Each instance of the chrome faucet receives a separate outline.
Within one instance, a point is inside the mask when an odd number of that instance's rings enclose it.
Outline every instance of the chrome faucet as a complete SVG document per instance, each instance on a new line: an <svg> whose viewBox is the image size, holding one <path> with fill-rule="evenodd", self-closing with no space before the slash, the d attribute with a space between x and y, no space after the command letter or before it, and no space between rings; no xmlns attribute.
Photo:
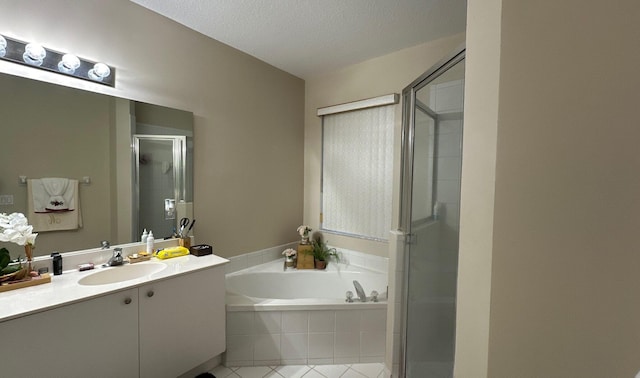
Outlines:
<svg viewBox="0 0 640 378"><path fill-rule="evenodd" d="M107 240L103 240L99 243L101 243L101 249L106 249L110 248L110 242Z"/></svg>
<svg viewBox="0 0 640 378"><path fill-rule="evenodd" d="M124 263L124 259L122 255L122 248L114 248L112 257L107 261L106 265L111 266L116 266L121 265Z"/></svg>
<svg viewBox="0 0 640 378"><path fill-rule="evenodd" d="M353 292L351 291L347 291L346 294L346 299L345 301L349 303L353 303Z"/></svg>
<svg viewBox="0 0 640 378"><path fill-rule="evenodd" d="M354 280L353 283L355 287L356 291L357 294L361 302L366 302L367 300L366 294L365 293L362 287L357 280Z"/></svg>

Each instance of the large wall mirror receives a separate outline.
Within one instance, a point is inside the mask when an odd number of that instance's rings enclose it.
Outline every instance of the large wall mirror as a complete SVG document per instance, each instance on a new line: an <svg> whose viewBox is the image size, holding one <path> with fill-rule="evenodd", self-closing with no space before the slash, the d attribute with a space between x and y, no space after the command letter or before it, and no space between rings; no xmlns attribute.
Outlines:
<svg viewBox="0 0 640 378"><path fill-rule="evenodd" d="M0 73L0 122L2 126L2 147L0 153L0 213L22 212L29 218L28 202L33 192L31 181L28 185L21 181L20 176L26 176L28 180L44 178L66 178L79 181L76 194L79 201L79 223L77 229L40 231L35 244L34 256L48 255L54 251L63 252L98 247L101 240L109 240L113 245L138 241L143 228L152 229L156 238L169 236L181 216L189 216L192 208L193 113L132 101ZM22 247L9 243L0 243L9 250L14 258L24 253ZM135 137L144 141L144 150L134 150ZM55 223L56 217L51 215L50 222Z"/></svg>

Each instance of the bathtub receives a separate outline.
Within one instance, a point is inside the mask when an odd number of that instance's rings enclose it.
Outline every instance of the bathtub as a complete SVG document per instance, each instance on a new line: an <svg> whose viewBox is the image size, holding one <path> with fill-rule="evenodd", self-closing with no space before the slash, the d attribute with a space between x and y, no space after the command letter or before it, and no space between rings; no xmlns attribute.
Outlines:
<svg viewBox="0 0 640 378"><path fill-rule="evenodd" d="M326 270L303 270L289 269L285 271L281 259L226 275L227 303L231 310L246 309L251 308L258 311L267 311L277 308L281 310L293 305L296 309L306 308L315 309L338 309L358 306L362 308L381 308L385 306L387 287L387 274L356 266L343 264L329 263ZM358 281L364 289L368 297L374 289L379 293L379 302L357 302L349 303L345 301L347 291L351 291L357 296L353 283L354 279Z"/></svg>
<svg viewBox="0 0 640 378"><path fill-rule="evenodd" d="M326 270L307 270L283 269L283 261L280 259L226 275L227 349L224 358L225 366L263 366L283 364L339 364L363 362L383 362L385 348L387 273L351 265L330 263ZM354 279L361 283L368 297L374 289L379 293L379 302L360 302L346 303L345 298L346 291L353 291L355 300L357 296L353 283Z"/></svg>

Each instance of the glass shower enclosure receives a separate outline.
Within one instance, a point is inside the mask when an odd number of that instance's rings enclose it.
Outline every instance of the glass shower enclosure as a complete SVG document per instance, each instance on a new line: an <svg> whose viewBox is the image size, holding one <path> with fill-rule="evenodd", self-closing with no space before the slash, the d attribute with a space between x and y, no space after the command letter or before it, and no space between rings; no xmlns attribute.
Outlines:
<svg viewBox="0 0 640 378"><path fill-rule="evenodd" d="M135 167L134 172L134 187L137 210L134 225L134 235L140 236L144 229L152 230L156 239L171 236L177 226L178 204L186 200L187 176L187 136L159 135L144 135L138 134L133 136L134 144Z"/></svg>
<svg viewBox="0 0 640 378"><path fill-rule="evenodd" d="M433 67L415 81L403 91L403 167L401 213L401 229L406 234L403 300L403 328L401 377L452 377L454 360L456 284L457 277L460 193L462 150L464 76L464 49L460 49Z"/></svg>

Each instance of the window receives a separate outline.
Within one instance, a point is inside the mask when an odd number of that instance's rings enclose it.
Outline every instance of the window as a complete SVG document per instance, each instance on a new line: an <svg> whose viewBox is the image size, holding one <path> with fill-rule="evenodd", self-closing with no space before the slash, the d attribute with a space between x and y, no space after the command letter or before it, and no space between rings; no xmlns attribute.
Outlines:
<svg viewBox="0 0 640 378"><path fill-rule="evenodd" d="M386 240L391 227L393 163L393 147L394 105L381 105L378 106L323 115L322 168L322 210L321 229L328 231L378 240ZM397 95L390 95L393 100L397 104Z"/></svg>

